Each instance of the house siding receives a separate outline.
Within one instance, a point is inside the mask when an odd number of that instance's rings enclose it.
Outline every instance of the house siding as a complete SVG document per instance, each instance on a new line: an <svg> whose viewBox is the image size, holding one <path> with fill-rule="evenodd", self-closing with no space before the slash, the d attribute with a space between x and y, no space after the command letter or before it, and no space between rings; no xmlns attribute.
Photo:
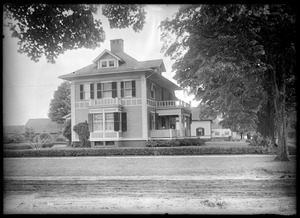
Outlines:
<svg viewBox="0 0 300 218"><path fill-rule="evenodd" d="M96 91L96 84L98 83L113 82L117 82L117 97L121 99L121 83L122 81L126 81L135 80L136 84L136 97L133 98L141 98L141 77L140 75L136 75L137 73L125 73L121 75L101 75L101 77L91 78L78 81L75 82L75 102L84 101L90 101L88 100L81 100L80 97L80 85L83 84L91 84L91 83L95 84L94 87L94 91ZM96 99L96 95L95 93L95 98L93 99ZM125 98L129 98L131 97L127 97Z"/></svg>
<svg viewBox="0 0 300 218"><path fill-rule="evenodd" d="M197 136L197 131L196 133L198 127L204 128L204 136L201 136L201 138L210 138L212 137L211 126L211 121L205 121L193 120L191 124L191 136Z"/></svg>
<svg viewBox="0 0 300 218"><path fill-rule="evenodd" d="M73 119L75 122L71 125L73 126L81 122L88 121L88 114L90 110L89 99L85 100L80 100L80 85L93 83L94 84L108 82L117 82L117 97L121 100L122 106L122 111L127 113L127 131L120 133L121 138L118 140L127 139L143 139L142 132L143 126L141 121L142 119L142 115L141 82L141 76L143 76L143 73L134 73L124 73L121 75L101 75L101 77L92 77L79 80L74 82L75 100L74 104L75 110ZM133 80L135 81L135 91L136 97L125 97L121 98L121 81L131 81ZM72 136L73 141L78 141L78 138L75 133L73 137ZM96 85L94 85L94 95L96 100ZM100 105L92 108L95 109L99 108L100 109L104 107ZM109 107L107 104L105 107ZM91 141L95 141L92 138Z"/></svg>
<svg viewBox="0 0 300 218"><path fill-rule="evenodd" d="M142 120L142 110L141 106L132 106L130 107L125 107L124 106L123 111L127 113L127 131L122 133L123 140L124 139L128 138L142 138L142 128L143 128L141 120Z"/></svg>

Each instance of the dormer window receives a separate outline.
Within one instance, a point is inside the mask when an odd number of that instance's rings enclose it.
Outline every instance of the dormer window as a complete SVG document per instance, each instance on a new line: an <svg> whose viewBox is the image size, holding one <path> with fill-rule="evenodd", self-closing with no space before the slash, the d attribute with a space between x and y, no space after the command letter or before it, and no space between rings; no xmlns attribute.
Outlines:
<svg viewBox="0 0 300 218"><path fill-rule="evenodd" d="M109 68L116 67L116 60L112 59L103 59L105 60L100 60L100 68Z"/></svg>

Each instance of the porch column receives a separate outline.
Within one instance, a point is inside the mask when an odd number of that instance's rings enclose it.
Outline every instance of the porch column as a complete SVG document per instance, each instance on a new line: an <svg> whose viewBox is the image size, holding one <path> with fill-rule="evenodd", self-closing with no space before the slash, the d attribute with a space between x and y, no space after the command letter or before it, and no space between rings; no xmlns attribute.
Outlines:
<svg viewBox="0 0 300 218"><path fill-rule="evenodd" d="M73 80L71 83L71 143L75 141L75 134L76 134L73 129L73 128L75 124L75 83Z"/></svg>
<svg viewBox="0 0 300 218"><path fill-rule="evenodd" d="M181 113L179 116L179 124L180 136L183 137L184 136L183 133L183 121L182 121L183 119L183 115Z"/></svg>
<svg viewBox="0 0 300 218"><path fill-rule="evenodd" d="M144 140L148 140L148 123L147 102L147 87L145 75L142 75L141 78L141 90L142 108L142 136Z"/></svg>

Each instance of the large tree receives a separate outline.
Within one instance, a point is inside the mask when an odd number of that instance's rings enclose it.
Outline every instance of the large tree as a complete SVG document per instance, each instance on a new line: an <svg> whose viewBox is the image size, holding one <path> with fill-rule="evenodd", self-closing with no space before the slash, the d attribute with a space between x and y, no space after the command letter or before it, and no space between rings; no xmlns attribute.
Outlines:
<svg viewBox="0 0 300 218"><path fill-rule="evenodd" d="M48 115L51 120L60 124L64 123L64 119L62 117L70 113L71 113L71 94L70 96L71 88L70 90L71 85L70 82L66 81L62 83L54 93L54 97L51 101Z"/></svg>
<svg viewBox="0 0 300 218"><path fill-rule="evenodd" d="M198 99L202 99L203 103L208 105L214 110L230 118L242 118L246 115L252 119L253 123L257 123L257 114L270 99L276 116L276 126L279 143L277 160L288 160L288 152L286 142L286 101L294 102L293 95L290 87L295 85L295 50L296 30L295 26L296 14L293 6L289 5L183 5L172 20L166 20L161 23L162 37L165 43L163 50L167 56L176 59L172 69L176 72L175 79L184 87L189 87Z"/></svg>
<svg viewBox="0 0 300 218"><path fill-rule="evenodd" d="M83 48L96 49L105 39L105 33L103 29L101 21L95 18L99 5L73 4L75 5L67 4L4 4L4 10L5 20L4 24L9 27L12 33L11 37L18 38L19 52L27 54L33 61L39 61L44 54L48 62L55 63L55 59L61 54L68 50ZM119 28L132 27L134 31L138 31L142 29L145 22L145 12L142 5L106 5L102 6L102 11L104 16L108 17L111 28Z"/></svg>

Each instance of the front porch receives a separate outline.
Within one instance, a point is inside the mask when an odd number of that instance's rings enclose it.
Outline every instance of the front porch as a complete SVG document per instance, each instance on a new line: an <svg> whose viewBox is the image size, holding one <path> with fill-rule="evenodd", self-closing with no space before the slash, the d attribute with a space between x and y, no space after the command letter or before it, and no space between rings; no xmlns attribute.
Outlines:
<svg viewBox="0 0 300 218"><path fill-rule="evenodd" d="M166 109L156 109L156 113L152 113L150 117L150 122L151 122L149 134L149 137L153 139L164 139L181 138L190 137L191 135L191 115L188 111L181 108L170 109L164 108Z"/></svg>

